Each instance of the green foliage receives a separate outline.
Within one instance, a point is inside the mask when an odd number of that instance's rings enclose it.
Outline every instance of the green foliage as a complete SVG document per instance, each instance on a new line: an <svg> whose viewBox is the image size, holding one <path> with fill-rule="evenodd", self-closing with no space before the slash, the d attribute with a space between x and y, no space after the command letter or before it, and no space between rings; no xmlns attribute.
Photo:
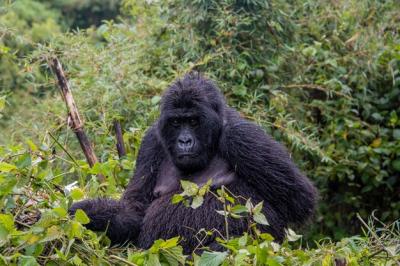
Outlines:
<svg viewBox="0 0 400 266"><path fill-rule="evenodd" d="M204 263L288 265L329 265L342 258L350 265L389 264L399 257L398 222L378 230L365 225L365 236L342 237L360 233L359 213L364 220L375 210L383 222L390 224L400 217L400 107L400 33L398 29L400 8L396 0L382 1L369 0L327 1L295 0L244 1L228 0L219 1L187 0L135 1L77 1L73 0L51 1L18 0L0 8L0 142L6 145L0 147L0 263L31 264L47 262L77 264L180 264L186 259L181 253L178 239L159 241L149 251L138 251L131 247L107 249L105 237L85 230L82 224L88 222L83 212L71 220L66 211L72 201L88 197L106 196L118 199L131 176L141 138L148 127L157 117L161 93L174 79L193 69L201 71L216 81L225 94L230 105L236 108L247 118L259 124L275 138L287 145L295 161L317 185L321 195L318 213L309 234L300 239L294 232L288 231L288 240L296 242L276 245L269 236L252 231L240 237L223 239L228 249L227 253L206 252L186 263L197 265ZM57 91L53 77L47 66L47 60L56 54L64 66L87 131L101 162L90 168L85 161L74 135L68 127L65 108ZM219 214L232 217L250 216L256 223L266 224L269 218L258 211L263 203L239 202L226 191L219 190L216 195L226 207ZM192 208L199 207L208 188L186 183L183 193L174 197L175 203L182 202ZM128 153L123 159L118 158L112 128L115 119L121 121ZM317 241L315 249L298 248L301 240L312 246L312 241L327 236L339 242ZM110 21L99 24L102 19L114 17L121 11L125 19L121 22ZM30 224L38 208L43 213L39 224ZM63 34L70 27L88 27L93 24L100 26ZM106 182L101 184L96 181L96 174L106 175Z"/></svg>
<svg viewBox="0 0 400 266"><path fill-rule="evenodd" d="M400 258L400 222L374 229L372 220L365 224L365 237L356 236L334 243L327 240L320 242L316 249L303 248L299 236L289 229L287 240L282 245L272 242L273 238L268 234L262 234L256 231L252 234L245 233L240 237L220 239L220 243L228 250L224 252L205 251L200 255L193 254L191 258L183 255L179 237L167 240L157 240L149 250L138 250L131 246L120 248L107 246L109 242L103 233L96 234L82 227L90 220L82 210L78 210L74 218L67 216L67 210L72 202L91 195L91 190L95 182L88 182L85 187L62 190L60 175L64 175L57 166L61 160L45 149L36 147L34 152L31 148L35 144L31 143L29 145L2 147L0 154L1 161L0 176L0 207L3 211L0 215L0 265L58 265L62 264L77 265L179 265L185 264L202 266L219 265L333 265L334 261L345 261L350 265L394 265ZM257 214L261 204L254 206L248 202L245 206L232 206L230 211L241 214L245 212ZM236 199L222 190L215 197L222 197L230 204L234 204ZM186 191L192 191L190 183L185 183ZM97 193L105 191L103 186ZM48 174L51 169L54 174ZM42 211L40 217L38 211Z"/></svg>
<svg viewBox="0 0 400 266"><path fill-rule="evenodd" d="M20 59L28 54L32 50L35 43L47 42L52 36L60 32L60 28L57 22L60 13L52 11L45 5L37 1L25 0L20 0L9 5L5 5L0 12L0 93L11 91L18 89L26 89L34 92L34 85L27 81L32 79L32 74L38 74L37 68L28 70L24 68L24 64ZM42 80L37 80L38 84Z"/></svg>
<svg viewBox="0 0 400 266"><path fill-rule="evenodd" d="M106 1L100 0L43 0L43 2L47 3L52 9L61 11L63 17L63 23L67 24L70 28L74 29L79 28L87 28L93 26L99 26L104 20L108 20L115 19L119 14L120 4L121 0L110 0Z"/></svg>

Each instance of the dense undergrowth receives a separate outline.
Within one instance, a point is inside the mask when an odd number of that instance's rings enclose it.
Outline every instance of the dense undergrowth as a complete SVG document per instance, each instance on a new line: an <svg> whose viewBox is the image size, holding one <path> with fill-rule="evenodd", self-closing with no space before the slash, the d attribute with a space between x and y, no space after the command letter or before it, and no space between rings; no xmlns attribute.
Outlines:
<svg viewBox="0 0 400 266"><path fill-rule="evenodd" d="M34 265L35 261L44 264L156 264L160 262L176 265L185 261L176 240L161 241L148 251L137 251L132 247L108 249L106 237L84 230L85 214L70 221L65 212L73 201L86 197L106 196L118 198L132 174L139 144L146 128L156 119L161 92L175 79L193 68L215 80L233 106L249 119L259 124L276 139L286 144L296 162L318 186L321 196L318 213L300 240L292 232L284 245L277 245L266 235L256 234L228 240L226 253L205 253L200 259L195 256L187 260L202 265L234 264L339 265L345 262L352 265L397 265L399 260L400 174L400 7L396 1L355 0L331 1L284 0L258 1L187 1L183 0L143 1L112 1L101 11L101 1L84 1L79 6L73 1L47 1L20 0L10 1L0 9L0 144L0 244L0 254L4 264ZM55 55L63 62L86 128L101 163L90 169L86 163L74 135L67 125L66 111L47 63ZM117 155L112 125L115 120L122 122L128 155L121 159ZM120 15L114 21L101 21L103 13ZM108 178L105 183L98 183L95 177L99 172ZM98 26L82 30L74 28L94 24ZM66 185L78 182L72 190ZM40 223L34 223L41 212Z"/></svg>
<svg viewBox="0 0 400 266"><path fill-rule="evenodd" d="M73 219L68 217L67 211L72 202L87 197L96 197L100 192L107 195L119 194L120 190L110 179L104 185L98 182L95 175L99 173L108 176L119 176L131 171L132 162L127 159L119 160L110 159L91 168L83 161L61 158L53 152L52 148L45 145L39 147L32 142L24 143L29 149L19 146L13 146L0 150L0 156L5 159L0 163L0 191L2 214L0 214L0 265L80 265L180 265L184 264L193 265L316 265L397 265L400 258L400 221L386 225L373 216L367 223L362 220L364 232L358 236L344 238L336 243L327 238L319 240L314 248L308 248L302 237L291 230L287 230L287 237L284 243L278 245L269 234L263 234L257 231L244 232L242 236L228 238L220 231L219 243L226 247L226 252L216 252L200 245L196 253L200 255L185 256L179 244L179 236L172 239L156 241L149 250L137 250L134 246L120 247L109 247L109 242L103 233L95 233L84 228L84 224L88 223L88 218L84 212L78 211ZM267 223L268 214L259 216L260 205L253 206L249 201L246 206L238 205L228 192L219 191L217 196L228 201L226 215L245 217L245 213L250 213L256 223ZM63 178L66 173L75 173L78 177L93 176L86 183L85 189L81 189L75 182L64 187ZM200 197L207 191L191 187L195 184L185 184L182 195ZM65 173L59 166L61 160L69 161L70 167ZM181 195L173 198L177 203L183 199ZM190 207L196 208L194 200Z"/></svg>

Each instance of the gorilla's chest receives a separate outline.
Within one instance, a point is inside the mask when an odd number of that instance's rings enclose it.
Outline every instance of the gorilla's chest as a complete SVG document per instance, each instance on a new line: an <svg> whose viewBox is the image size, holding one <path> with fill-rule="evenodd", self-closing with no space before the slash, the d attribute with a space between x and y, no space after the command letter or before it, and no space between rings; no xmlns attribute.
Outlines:
<svg viewBox="0 0 400 266"><path fill-rule="evenodd" d="M181 179L190 181L200 186L206 184L208 180L212 179L212 188L217 188L223 185L227 185L231 183L236 180L236 176L234 172L230 170L229 166L223 159L218 157L214 157L206 168L200 171L193 173L189 175L183 175L172 163L172 162L166 159L161 165L156 184L153 193L155 197L160 197L171 192L175 191L179 191L180 187L180 181Z"/></svg>

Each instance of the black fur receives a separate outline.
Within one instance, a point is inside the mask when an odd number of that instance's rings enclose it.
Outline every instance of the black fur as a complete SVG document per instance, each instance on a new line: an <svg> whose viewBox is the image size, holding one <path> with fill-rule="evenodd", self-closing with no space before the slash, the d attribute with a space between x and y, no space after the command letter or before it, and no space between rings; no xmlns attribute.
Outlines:
<svg viewBox="0 0 400 266"><path fill-rule="evenodd" d="M185 253L189 253L200 245L195 235L201 229L211 230L215 229L224 235L225 227L224 217L215 211L223 209L221 203L211 195L206 195L203 205L196 209L187 208L181 204L173 205L170 200L172 195L180 192L178 179L188 179L201 184L200 176L211 171L213 176L217 179L216 186L225 185L233 194L252 199L253 204L264 200L263 211L271 225L259 227L262 231L269 232L280 242L284 237L284 228L290 225L303 225L312 214L316 203L317 192L311 182L303 175L292 161L285 148L266 134L259 126L242 118L237 111L226 106L223 96L212 82L196 74L189 74L172 85L163 96L160 119L150 128L143 139L137 160L135 173L120 201L106 199L88 200L76 203L70 209L71 215L79 208L86 212L92 221L86 226L93 230L107 230L107 234L114 245L130 241L143 248L149 248L154 240L181 236ZM179 157L182 151L176 146L178 135L182 133L182 129L176 125L176 120L171 121L171 117L186 117L184 116L198 117L193 126L189 126L187 132L193 139L193 147L189 148L194 155ZM230 235L240 235L249 228L246 219L230 219L228 223ZM214 240L215 236L207 237L202 244L216 247ZM218 172L215 168L224 169Z"/></svg>

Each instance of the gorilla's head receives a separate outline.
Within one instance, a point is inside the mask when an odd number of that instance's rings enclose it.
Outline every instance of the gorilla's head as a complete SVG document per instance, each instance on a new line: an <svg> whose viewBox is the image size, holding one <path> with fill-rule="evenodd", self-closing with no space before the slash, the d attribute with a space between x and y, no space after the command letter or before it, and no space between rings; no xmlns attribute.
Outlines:
<svg viewBox="0 0 400 266"><path fill-rule="evenodd" d="M216 86L212 81L208 80L196 73L190 73L170 86L163 96L161 107L161 113L158 128L159 136L167 153L176 167L180 170L186 173L194 172L202 169L207 166L210 161L217 151L219 139L223 124L223 116L225 104L224 98Z"/></svg>

